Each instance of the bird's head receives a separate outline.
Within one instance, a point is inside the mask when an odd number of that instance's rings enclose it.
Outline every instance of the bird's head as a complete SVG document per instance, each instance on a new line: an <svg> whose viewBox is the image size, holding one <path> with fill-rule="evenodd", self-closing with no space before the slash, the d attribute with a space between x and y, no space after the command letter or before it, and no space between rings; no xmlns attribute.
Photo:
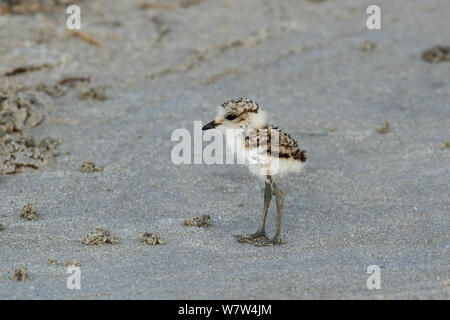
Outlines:
<svg viewBox="0 0 450 320"><path fill-rule="evenodd" d="M203 126L202 130L206 130L216 128L223 130L229 129L252 128L263 128L266 124L266 113L260 109L258 104L250 99L246 98L239 98L237 99L230 100L224 103L219 107L218 112L214 120Z"/></svg>

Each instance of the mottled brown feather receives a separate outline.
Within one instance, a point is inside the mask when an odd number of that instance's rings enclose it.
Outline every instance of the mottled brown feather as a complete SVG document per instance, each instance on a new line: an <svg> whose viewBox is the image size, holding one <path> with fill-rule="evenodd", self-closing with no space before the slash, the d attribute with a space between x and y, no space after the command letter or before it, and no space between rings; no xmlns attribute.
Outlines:
<svg viewBox="0 0 450 320"><path fill-rule="evenodd" d="M300 149L296 141L288 134L284 132L278 128L270 125L268 125L260 129L253 128L246 131L245 134L245 149L263 148L267 148L267 153L272 156L272 145L271 138L273 134L279 134L279 141L278 154L280 158L289 158L304 162L307 160L306 155L306 151Z"/></svg>
<svg viewBox="0 0 450 320"><path fill-rule="evenodd" d="M250 112L258 112L259 108L259 104L254 101L250 99L246 98L236 98L238 99L233 99L226 102L222 104L222 107L228 111L234 114L239 115Z"/></svg>

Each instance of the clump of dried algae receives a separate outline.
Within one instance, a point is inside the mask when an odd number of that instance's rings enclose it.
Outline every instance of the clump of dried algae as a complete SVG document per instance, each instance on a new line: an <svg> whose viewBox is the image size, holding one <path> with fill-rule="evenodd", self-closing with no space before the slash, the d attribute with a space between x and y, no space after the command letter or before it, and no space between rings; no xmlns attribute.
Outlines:
<svg viewBox="0 0 450 320"><path fill-rule="evenodd" d="M48 85L43 83L39 83L37 87L36 86L36 90L44 92L52 97L57 98L61 97L65 94L67 90L58 84L52 85Z"/></svg>
<svg viewBox="0 0 450 320"><path fill-rule="evenodd" d="M47 138L37 141L34 137L27 133L27 129L38 126L44 119L42 112L43 105L38 99L34 93L30 91L25 87L9 87L8 89L0 88L0 174L13 174L31 169L37 169L43 164L50 162L56 154L56 146L61 142L57 139Z"/></svg>
<svg viewBox="0 0 450 320"><path fill-rule="evenodd" d="M89 160L84 162L83 163L80 168L81 172L88 173L99 172L103 171L103 167L99 166L98 166L92 161Z"/></svg>
<svg viewBox="0 0 450 320"><path fill-rule="evenodd" d="M92 87L88 88L82 85L78 85L77 87L79 96L78 94L79 99L84 100L95 100L102 101L107 99L107 97L105 93L106 87Z"/></svg>
<svg viewBox="0 0 450 320"><path fill-rule="evenodd" d="M188 219L185 219L183 223L184 226L190 226L207 228L207 227L211 226L211 217L208 215L201 215L203 216L199 216Z"/></svg>
<svg viewBox="0 0 450 320"><path fill-rule="evenodd" d="M37 215L36 217L37 211L36 206L32 203L27 203L22 209L20 213L20 217L25 219L28 220L33 221L37 220Z"/></svg>
<svg viewBox="0 0 450 320"><path fill-rule="evenodd" d="M0 231L4 230L3 229L3 225L1 223L0 225Z"/></svg>
<svg viewBox="0 0 450 320"><path fill-rule="evenodd" d="M422 59L427 62L431 63L435 63L446 62L450 61L450 47L448 46L435 46L435 47L425 50L422 54Z"/></svg>
<svg viewBox="0 0 450 320"><path fill-rule="evenodd" d="M391 130L390 129L389 121L386 120L377 130L378 133L383 134L387 133Z"/></svg>
<svg viewBox="0 0 450 320"><path fill-rule="evenodd" d="M28 277L27 270L26 266L24 266L18 269L14 269L10 277L11 280L14 281L26 281Z"/></svg>
<svg viewBox="0 0 450 320"><path fill-rule="evenodd" d="M146 232L142 235L141 242L142 242L148 245L153 245L164 244L165 242L157 235L150 233Z"/></svg>
<svg viewBox="0 0 450 320"><path fill-rule="evenodd" d="M89 245L98 245L111 244L115 244L117 241L115 237L110 235L109 231L103 228L95 228L94 232L91 234L87 234L81 241L82 244Z"/></svg>

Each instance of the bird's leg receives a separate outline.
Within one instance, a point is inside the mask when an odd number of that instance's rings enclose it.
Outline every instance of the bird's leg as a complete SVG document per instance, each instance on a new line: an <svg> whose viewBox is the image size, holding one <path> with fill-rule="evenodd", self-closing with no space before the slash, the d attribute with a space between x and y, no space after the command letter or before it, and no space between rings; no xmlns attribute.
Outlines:
<svg viewBox="0 0 450 320"><path fill-rule="evenodd" d="M238 236L238 242L244 242L253 244L256 246L268 246L284 244L285 242L281 239L280 235L281 229L282 213L284 204L284 194L282 190L277 187L271 176L268 176L266 183L265 204L264 208L263 219L261 223L260 228L255 234L248 236ZM275 232L274 237L270 240L265 234L265 222L270 201L272 195L276 195L277 213L277 220Z"/></svg>
<svg viewBox="0 0 450 320"><path fill-rule="evenodd" d="M259 229L256 234L265 235L265 227L267 215L273 192L271 183L267 180L266 179L265 186L264 203L263 216L260 225Z"/></svg>
<svg viewBox="0 0 450 320"><path fill-rule="evenodd" d="M253 234L246 236L239 236L241 235L236 236L239 242L248 242L253 243L253 240L261 238L266 238L267 240L265 229L266 219L273 192L272 184L272 180L268 178L265 183L264 204L263 214L258 231Z"/></svg>
<svg viewBox="0 0 450 320"><path fill-rule="evenodd" d="M280 236L281 226L282 217L282 213L284 205L284 194L282 190L277 187L275 183L273 183L273 187L274 193L276 197L277 213L277 222L274 236L272 240L271 240L273 244L280 244L284 243Z"/></svg>
<svg viewBox="0 0 450 320"><path fill-rule="evenodd" d="M251 241L241 241L244 242L248 242L253 244L257 246L270 246L284 244L285 242L281 239L280 234L281 228L282 214L284 203L284 194L282 190L278 188L274 181L270 177L269 181L271 188L271 193L276 196L277 212L277 220L275 232L274 237L271 239L265 236L254 239Z"/></svg>

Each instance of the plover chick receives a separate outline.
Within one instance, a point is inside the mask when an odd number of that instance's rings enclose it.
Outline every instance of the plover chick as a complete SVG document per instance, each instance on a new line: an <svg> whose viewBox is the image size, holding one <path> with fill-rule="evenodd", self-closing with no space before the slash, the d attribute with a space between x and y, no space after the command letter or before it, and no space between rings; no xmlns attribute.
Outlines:
<svg viewBox="0 0 450 320"><path fill-rule="evenodd" d="M249 235L236 235L238 242L245 242L260 246L266 246L284 243L280 236L283 207L284 203L284 192L274 183L274 176L281 176L300 172L306 160L306 152L300 149L296 141L278 128L267 124L266 116L257 103L247 98L238 98L223 103L219 109L215 120L203 126L202 130L217 128L226 134L226 145L237 152L238 157L243 155L245 163L253 174L265 180L264 205L262 220L256 233ZM265 228L267 215L272 195L276 196L277 214L277 222L274 236L270 239L266 235Z"/></svg>

